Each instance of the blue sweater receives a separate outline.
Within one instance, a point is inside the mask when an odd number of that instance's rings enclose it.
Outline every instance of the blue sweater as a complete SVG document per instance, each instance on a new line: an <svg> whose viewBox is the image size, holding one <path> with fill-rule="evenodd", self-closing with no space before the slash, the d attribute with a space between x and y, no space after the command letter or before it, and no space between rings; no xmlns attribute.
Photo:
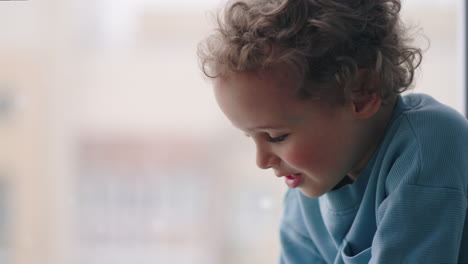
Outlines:
<svg viewBox="0 0 468 264"><path fill-rule="evenodd" d="M413 94L407 96L399 97L385 135L378 148L355 182L329 192L318 198L310 198L303 195L296 189L289 189L285 197L285 206L280 229L281 247L282 247L280 264L335 263L368 263L383 264L392 263L424 264L437 263L468 263L468 219L464 219L467 212L468 171L468 121L457 112L426 95Z"/></svg>

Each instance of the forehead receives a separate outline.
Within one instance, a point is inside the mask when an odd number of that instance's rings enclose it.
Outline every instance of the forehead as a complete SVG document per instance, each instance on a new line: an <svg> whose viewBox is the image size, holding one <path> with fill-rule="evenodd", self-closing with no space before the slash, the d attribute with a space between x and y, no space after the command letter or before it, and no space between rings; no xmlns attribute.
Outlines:
<svg viewBox="0 0 468 264"><path fill-rule="evenodd" d="M283 126L293 120L300 119L300 114L303 109L304 102L296 96L296 80L288 71L273 71L238 73L229 76L215 79L214 89L217 102L221 109L228 118L235 126L244 130L253 127Z"/></svg>

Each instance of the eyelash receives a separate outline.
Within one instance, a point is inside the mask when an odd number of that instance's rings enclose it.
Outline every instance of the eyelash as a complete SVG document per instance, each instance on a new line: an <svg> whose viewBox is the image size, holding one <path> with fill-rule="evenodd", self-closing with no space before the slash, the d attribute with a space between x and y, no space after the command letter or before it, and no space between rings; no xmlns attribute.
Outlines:
<svg viewBox="0 0 468 264"><path fill-rule="evenodd" d="M289 134L284 134L284 135L274 138L273 138L269 135L267 135L267 141L273 143L278 143L283 141L287 138Z"/></svg>

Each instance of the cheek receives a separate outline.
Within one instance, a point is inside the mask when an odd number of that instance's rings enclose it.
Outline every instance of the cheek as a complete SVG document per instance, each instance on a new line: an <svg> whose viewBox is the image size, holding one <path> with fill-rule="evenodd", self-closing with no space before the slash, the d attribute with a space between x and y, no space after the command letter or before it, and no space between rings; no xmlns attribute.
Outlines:
<svg viewBox="0 0 468 264"><path fill-rule="evenodd" d="M325 144L321 142L308 142L308 144L304 144L302 141L302 144L298 144L293 148L289 149L283 158L283 160L291 166L300 170L304 170L321 171L322 169L333 165L333 160L330 156L329 150Z"/></svg>

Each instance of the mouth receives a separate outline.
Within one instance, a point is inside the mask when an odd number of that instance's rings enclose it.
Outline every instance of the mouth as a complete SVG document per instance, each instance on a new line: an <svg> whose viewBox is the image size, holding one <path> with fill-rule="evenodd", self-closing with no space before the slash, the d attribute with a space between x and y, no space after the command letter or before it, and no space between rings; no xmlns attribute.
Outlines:
<svg viewBox="0 0 468 264"><path fill-rule="evenodd" d="M285 182L287 186L291 188L294 188L298 187L301 183L303 179L304 175L301 173L295 173L297 174L286 175L285 178Z"/></svg>

